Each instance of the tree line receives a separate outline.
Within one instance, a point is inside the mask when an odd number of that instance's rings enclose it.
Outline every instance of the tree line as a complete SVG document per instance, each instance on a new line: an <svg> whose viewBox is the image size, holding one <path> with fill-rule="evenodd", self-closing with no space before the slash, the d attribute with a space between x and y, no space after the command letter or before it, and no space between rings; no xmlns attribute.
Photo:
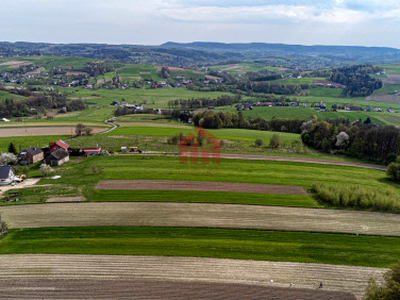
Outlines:
<svg viewBox="0 0 400 300"><path fill-rule="evenodd" d="M49 95L36 95L32 98L21 100L6 99L0 103L0 117L21 117L35 115L42 113L49 109L58 109L62 112L68 112L73 111L84 110L87 106L83 101L79 100L71 100L60 94L56 93L52 93Z"/></svg>
<svg viewBox="0 0 400 300"><path fill-rule="evenodd" d="M349 66L337 68L333 69L329 79L334 82L339 83L346 86L345 91L346 96L357 97L363 97L368 96L372 94L374 90L381 88L383 87L382 81L378 79L373 78L368 74L373 74L382 71L382 69L378 67L371 65L352 65L354 66Z"/></svg>
<svg viewBox="0 0 400 300"><path fill-rule="evenodd" d="M373 124L366 122L355 126L351 126L345 123L331 123L323 121L307 123L303 128L302 139L305 144L323 152L336 152L355 157L383 163L388 163L393 162L400 153L400 129L393 126L378 127Z"/></svg>
<svg viewBox="0 0 400 300"><path fill-rule="evenodd" d="M239 128L257 130L265 130L295 133L301 133L300 126L307 120L297 119L284 119L274 118L271 120L266 120L259 118L254 119L248 118L244 118L242 112L237 113L231 112L217 112L208 111L196 114L193 118L194 125L209 129L232 128Z"/></svg>
<svg viewBox="0 0 400 300"><path fill-rule="evenodd" d="M231 96L227 95L223 95L215 99L205 98L181 99L172 100L168 101L168 108L180 108L184 110L187 109L194 109L207 107L212 106L229 106L235 103L238 103L242 100L240 95Z"/></svg>

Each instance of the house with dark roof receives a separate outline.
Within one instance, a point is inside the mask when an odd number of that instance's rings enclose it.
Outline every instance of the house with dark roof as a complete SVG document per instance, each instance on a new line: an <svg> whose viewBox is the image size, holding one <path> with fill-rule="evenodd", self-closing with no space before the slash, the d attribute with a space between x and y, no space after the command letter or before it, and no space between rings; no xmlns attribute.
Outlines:
<svg viewBox="0 0 400 300"><path fill-rule="evenodd" d="M45 161L47 165L54 166L59 166L63 164L64 163L69 161L69 153L65 150L61 148L51 153L50 154L46 159Z"/></svg>
<svg viewBox="0 0 400 300"><path fill-rule="evenodd" d="M15 181L15 170L9 165L2 165L4 166L0 166L0 185L8 185Z"/></svg>
<svg viewBox="0 0 400 300"><path fill-rule="evenodd" d="M32 146L32 147L27 148L18 155L18 160L20 165L32 164L42 160L44 159L44 153L41 148L40 148L36 146Z"/></svg>
<svg viewBox="0 0 400 300"><path fill-rule="evenodd" d="M68 151L68 148L71 146L65 142L61 140L60 140L56 142L50 142L49 145L50 153L51 153L59 149L65 149L63 150Z"/></svg>

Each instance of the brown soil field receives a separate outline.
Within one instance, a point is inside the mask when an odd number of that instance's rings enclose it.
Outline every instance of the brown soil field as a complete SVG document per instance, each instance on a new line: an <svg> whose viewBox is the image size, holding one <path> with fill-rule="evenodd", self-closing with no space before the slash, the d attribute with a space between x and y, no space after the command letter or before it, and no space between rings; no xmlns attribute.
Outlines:
<svg viewBox="0 0 400 300"><path fill-rule="evenodd" d="M0 124L0 129L10 127L43 127L56 126L60 126L73 125L75 126L79 123L53 123L47 122L33 123L28 123L18 122L20 123L15 123L11 124L5 123ZM108 126L107 124L103 123L104 124L96 123L81 123L84 124L86 126Z"/></svg>
<svg viewBox="0 0 400 300"><path fill-rule="evenodd" d="M21 66L27 65L31 65L32 63L33 62L23 61L8 61L10 62L5 62L0 64L0 66L9 66L11 68L17 68Z"/></svg>
<svg viewBox="0 0 400 300"><path fill-rule="evenodd" d="M3 220L7 222L11 228L26 228L76 226L122 226L199 227L232 228L297 231L324 232L376 235L400 236L400 214L340 210L269 206L222 204L150 202L82 202L80 203L56 203L6 206L1 208Z"/></svg>
<svg viewBox="0 0 400 300"><path fill-rule="evenodd" d="M81 75L88 76L89 74L85 72L73 71L69 71L65 74L68 76L77 76Z"/></svg>
<svg viewBox="0 0 400 300"><path fill-rule="evenodd" d="M119 77L122 79L130 79L137 80L141 80L142 78L138 76L132 76L134 77L130 76L132 77Z"/></svg>
<svg viewBox="0 0 400 300"><path fill-rule="evenodd" d="M269 286L256 286L241 284L213 283L205 282L164 281L150 280L126 280L104 279L95 280L65 279L15 279L13 280L1 280L0 292L3 299L13 298L24 299L144 299L182 300L191 299L218 299L229 299L233 300L252 299L282 299L305 300L331 299L344 300L356 300L357 298L351 293L336 291L332 291L290 288L284 288Z"/></svg>
<svg viewBox="0 0 400 300"><path fill-rule="evenodd" d="M193 70L193 74L204 74L204 72L203 71Z"/></svg>
<svg viewBox="0 0 400 300"><path fill-rule="evenodd" d="M381 78L381 80L383 83L384 84L400 84L400 75L398 74L389 74L388 73L387 78Z"/></svg>
<svg viewBox="0 0 400 300"><path fill-rule="evenodd" d="M45 68L44 67L40 67L33 71L25 73L24 76L33 75L40 75L41 72L45 71Z"/></svg>
<svg viewBox="0 0 400 300"><path fill-rule="evenodd" d="M73 97L68 99L73 100L88 100L97 99L101 99L101 97L97 97L91 96L93 97Z"/></svg>
<svg viewBox="0 0 400 300"><path fill-rule="evenodd" d="M27 127L23 128L0 128L0 137L7 137L28 136L35 136L58 135L70 135L75 134L75 127ZM96 127L92 127L93 129L92 133L97 133L105 131L107 128Z"/></svg>
<svg viewBox="0 0 400 300"><path fill-rule="evenodd" d="M150 72L139 72L139 74L144 75L149 75L152 73ZM160 70L161 70L161 69L160 68Z"/></svg>
<svg viewBox="0 0 400 300"><path fill-rule="evenodd" d="M400 103L400 96L394 95L372 95L365 98L367 99L365 100L370 101L375 101L391 103Z"/></svg>
<svg viewBox="0 0 400 300"><path fill-rule="evenodd" d="M263 193L270 194L299 195L308 195L306 191L301 187L297 186L278 185L258 184L239 183L219 182L180 181L156 180L102 180L97 184L96 189L119 190L123 189L128 190L169 190L192 191L208 191L231 192Z"/></svg>
<svg viewBox="0 0 400 300"><path fill-rule="evenodd" d="M355 167L358 167L386 171L386 166L375 165L369 164L357 163L342 161L328 160L308 158L288 157L270 156L252 155L230 154L221 153L220 156L221 158L232 159L238 159L257 160L280 161L285 161L298 162L309 163L322 164L335 165Z"/></svg>
<svg viewBox="0 0 400 300"><path fill-rule="evenodd" d="M183 68L175 67L167 66L168 69L172 72L185 72L185 69ZM156 66L155 68L159 71L161 71L161 70L163 66Z"/></svg>
<svg viewBox="0 0 400 300"><path fill-rule="evenodd" d="M221 80L221 78L219 77L209 75L205 75L205 78L209 80Z"/></svg>
<svg viewBox="0 0 400 300"><path fill-rule="evenodd" d="M56 203L73 202L78 202L85 201L85 198L83 197L53 197L46 200L46 203Z"/></svg>
<svg viewBox="0 0 400 300"><path fill-rule="evenodd" d="M272 294L281 299L353 299L349 292L359 298L363 296L368 279L372 276L382 283L382 275L387 269L378 268L315 264L205 258L148 256L80 255L22 254L18 255L0 255L0 271L2 275L0 290L1 295L13 292L17 299L29 293L48 297L60 295L79 295L79 290L96 298L96 287L101 291L107 293L103 299L110 293L98 285L104 282L104 287L109 285L122 288L111 289L115 298L123 297L129 288L126 285L128 280L137 293L145 281L155 288L153 296L163 292L167 296L171 293L172 299L197 299L196 294L200 297L208 295L212 296L198 299L233 299L225 295L231 295L245 296L254 293L254 297L240 297L236 299L273 299L266 296ZM78 291L68 288L73 282L80 282ZM193 293L194 298L180 297L180 293ZM143 293L152 293L153 289L148 287ZM323 288L317 291L320 282L324 283ZM145 299L152 298L150 294L144 294ZM328 292L340 290L341 294ZM56 295L55 289L62 293ZM163 297L155 299L170 299Z"/></svg>

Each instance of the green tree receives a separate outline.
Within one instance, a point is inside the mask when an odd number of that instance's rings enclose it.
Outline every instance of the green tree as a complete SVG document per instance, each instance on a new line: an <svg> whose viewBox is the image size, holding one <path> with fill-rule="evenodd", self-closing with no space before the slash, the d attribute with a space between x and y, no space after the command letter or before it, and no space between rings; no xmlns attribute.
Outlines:
<svg viewBox="0 0 400 300"><path fill-rule="evenodd" d="M390 163L387 169L387 174L391 179L396 180L400 180L400 163L399 163L394 162Z"/></svg>
<svg viewBox="0 0 400 300"><path fill-rule="evenodd" d="M16 155L18 153L16 148L14 144L11 142L8 147L8 152L11 153L15 154Z"/></svg>
<svg viewBox="0 0 400 300"><path fill-rule="evenodd" d="M255 141L255 145L258 146L262 146L263 144L263 140L261 139L256 139Z"/></svg>

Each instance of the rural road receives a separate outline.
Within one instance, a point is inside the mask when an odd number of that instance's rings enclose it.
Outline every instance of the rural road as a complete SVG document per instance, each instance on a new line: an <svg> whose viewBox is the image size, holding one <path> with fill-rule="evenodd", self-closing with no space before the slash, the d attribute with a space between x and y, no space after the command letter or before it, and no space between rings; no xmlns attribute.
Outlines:
<svg viewBox="0 0 400 300"><path fill-rule="evenodd" d="M69 295L78 297L76 289L82 287L84 292L92 298L104 298L95 291L109 293L104 287L121 286L121 289L112 289L112 298L119 298L127 294L128 280L137 292L148 293L153 289L139 287L146 283L156 288L153 295L164 292L162 299L227 299L226 295L235 291L236 295L228 299L265 299L265 294L280 292L290 294L278 294L278 299L355 299L347 293L325 295L329 291L336 291L352 293L359 299L363 296L368 279L372 276L382 283L382 275L387 269L378 268L307 263L259 261L207 258L146 256L100 255L19 254L0 255L0 272L2 276L0 294L21 298L34 291L36 295L52 298L64 298ZM185 289L201 293L184 298L179 292L185 293ZM315 291L320 282L323 282L323 289ZM262 297L248 297L251 292ZM151 294L146 295L139 299L148 299ZM78 286L74 290L73 282L78 282ZM299 292L296 288L309 290ZM223 292L219 297L214 293ZM156 286L164 288L158 291ZM165 298L164 294L173 296ZM187 283L193 288L187 288ZM176 294L170 289L175 289ZM199 286L203 287L199 292ZM284 295L293 297L282 297Z"/></svg>
<svg viewBox="0 0 400 300"><path fill-rule="evenodd" d="M296 231L329 232L358 234L400 236L400 215L396 214L356 211L268 206L220 204L188 203L140 202L84 202L80 203L56 203L25 205L18 205L2 207L2 217L12 228L62 227L67 226L161 226L231 228Z"/></svg>

